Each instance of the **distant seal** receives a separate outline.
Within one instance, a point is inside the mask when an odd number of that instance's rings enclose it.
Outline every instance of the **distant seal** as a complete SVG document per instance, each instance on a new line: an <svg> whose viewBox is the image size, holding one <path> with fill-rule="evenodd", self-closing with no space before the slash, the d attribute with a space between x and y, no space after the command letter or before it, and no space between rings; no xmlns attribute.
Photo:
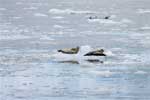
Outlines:
<svg viewBox="0 0 150 100"><path fill-rule="evenodd" d="M92 51L85 54L84 56L106 56L106 54L104 54L104 50L103 49L99 49L99 50Z"/></svg>
<svg viewBox="0 0 150 100"><path fill-rule="evenodd" d="M89 19L98 19L98 17L96 16L90 16Z"/></svg>
<svg viewBox="0 0 150 100"><path fill-rule="evenodd" d="M68 49L68 48L59 50L57 51L65 54L77 54L79 51L79 47L77 46L76 48L72 48Z"/></svg>
<svg viewBox="0 0 150 100"><path fill-rule="evenodd" d="M104 18L100 18L97 16L91 16L88 18L92 20L93 19L109 19L111 17L109 16L105 16Z"/></svg>
<svg viewBox="0 0 150 100"><path fill-rule="evenodd" d="M108 16L104 17L104 19L109 19L110 17L111 16Z"/></svg>

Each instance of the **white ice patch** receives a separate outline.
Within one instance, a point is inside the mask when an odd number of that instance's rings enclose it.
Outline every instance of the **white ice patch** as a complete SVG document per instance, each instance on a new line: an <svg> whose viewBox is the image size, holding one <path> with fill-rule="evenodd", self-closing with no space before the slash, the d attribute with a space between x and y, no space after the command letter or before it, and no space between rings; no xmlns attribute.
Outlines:
<svg viewBox="0 0 150 100"><path fill-rule="evenodd" d="M120 31L122 29L118 28L114 28L110 30L114 31Z"/></svg>
<svg viewBox="0 0 150 100"><path fill-rule="evenodd" d="M0 30L0 33L7 33L11 31L8 30Z"/></svg>
<svg viewBox="0 0 150 100"><path fill-rule="evenodd" d="M20 5L24 3L22 2L16 2L16 5Z"/></svg>
<svg viewBox="0 0 150 100"><path fill-rule="evenodd" d="M145 64L150 64L150 53L149 52L145 52L145 54L142 54L141 57L141 62ZM150 43L149 42L149 44L150 44Z"/></svg>
<svg viewBox="0 0 150 100"><path fill-rule="evenodd" d="M139 55L135 54L123 54L121 55L124 60L120 63L125 64L130 64L137 63L141 63L142 59Z"/></svg>
<svg viewBox="0 0 150 100"><path fill-rule="evenodd" d="M7 9L5 8L0 8L0 11L5 11Z"/></svg>
<svg viewBox="0 0 150 100"><path fill-rule="evenodd" d="M92 14L97 12L89 11L79 11L68 9L63 9L65 10L59 9L51 9L50 8L49 13L54 14Z"/></svg>
<svg viewBox="0 0 150 100"><path fill-rule="evenodd" d="M35 10L39 8L35 7L27 7L29 8L24 8L22 9L29 10Z"/></svg>
<svg viewBox="0 0 150 100"><path fill-rule="evenodd" d="M110 18L113 19L117 18L117 15L111 15Z"/></svg>
<svg viewBox="0 0 150 100"><path fill-rule="evenodd" d="M127 19L123 19L119 22L124 23L133 23L131 20Z"/></svg>
<svg viewBox="0 0 150 100"><path fill-rule="evenodd" d="M108 70L106 71L92 71L90 72L99 76L108 77L112 76L112 75L115 73Z"/></svg>
<svg viewBox="0 0 150 100"><path fill-rule="evenodd" d="M145 26L140 28L143 30L150 30L150 26Z"/></svg>
<svg viewBox="0 0 150 100"><path fill-rule="evenodd" d="M138 9L137 13L143 14L146 13L150 13L150 9Z"/></svg>
<svg viewBox="0 0 150 100"><path fill-rule="evenodd" d="M106 55L110 56L114 56L116 55L111 52L112 51L106 50L105 53Z"/></svg>
<svg viewBox="0 0 150 100"><path fill-rule="evenodd" d="M105 19L88 19L89 22L97 22L103 24L119 24L121 23L116 21Z"/></svg>
<svg viewBox="0 0 150 100"><path fill-rule="evenodd" d="M103 86L96 88L95 91L100 94L111 94L113 90L113 87L109 86Z"/></svg>
<svg viewBox="0 0 150 100"><path fill-rule="evenodd" d="M65 17L59 16L54 16L56 17L52 17L52 19L63 19Z"/></svg>
<svg viewBox="0 0 150 100"><path fill-rule="evenodd" d="M130 64L128 65L133 64L138 64L148 62L146 61L145 61L143 57L140 56L142 55L134 54L117 54L112 57L114 57L117 59L110 61L112 60L105 61L104 64L128 64L126 65ZM113 51L114 51L114 50L113 49ZM117 49L117 51L118 51L118 50Z"/></svg>
<svg viewBox="0 0 150 100"><path fill-rule="evenodd" d="M42 35L40 38L40 40L53 40L55 39L51 38L50 37L46 35Z"/></svg>
<svg viewBox="0 0 150 100"><path fill-rule="evenodd" d="M48 15L41 13L35 13L34 16L41 17L48 17Z"/></svg>
<svg viewBox="0 0 150 100"><path fill-rule="evenodd" d="M17 16L15 17L11 17L14 19L21 19L22 17Z"/></svg>
<svg viewBox="0 0 150 100"><path fill-rule="evenodd" d="M127 19L123 19L119 21L115 21L111 19L88 19L89 22L97 22L103 24L107 24L111 25L112 23L112 25L117 24L121 24L119 25L124 24L133 23L131 20Z"/></svg>
<svg viewBox="0 0 150 100"><path fill-rule="evenodd" d="M147 72L143 71L136 71L135 74L147 74Z"/></svg>
<svg viewBox="0 0 150 100"><path fill-rule="evenodd" d="M140 58L140 56L136 54L124 54L124 57L132 60L138 60L136 59Z"/></svg>
<svg viewBox="0 0 150 100"><path fill-rule="evenodd" d="M61 31L57 31L59 32L50 32L47 34L54 35L63 35L65 33Z"/></svg>
<svg viewBox="0 0 150 100"><path fill-rule="evenodd" d="M0 36L0 40L12 40L23 39L27 39L31 37L27 36L21 35L17 34L19 35L2 35Z"/></svg>
<svg viewBox="0 0 150 100"><path fill-rule="evenodd" d="M59 25L55 25L52 27L56 28L60 29L58 28L63 28L63 26Z"/></svg>

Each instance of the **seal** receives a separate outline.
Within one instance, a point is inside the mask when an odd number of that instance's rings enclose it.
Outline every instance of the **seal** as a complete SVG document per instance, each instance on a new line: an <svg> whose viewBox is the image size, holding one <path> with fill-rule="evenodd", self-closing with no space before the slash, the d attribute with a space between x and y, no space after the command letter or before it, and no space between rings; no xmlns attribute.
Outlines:
<svg viewBox="0 0 150 100"><path fill-rule="evenodd" d="M109 19L110 17L111 16L108 16L104 17L104 19Z"/></svg>
<svg viewBox="0 0 150 100"><path fill-rule="evenodd" d="M68 48L59 50L57 51L65 54L77 54L78 53L80 48L79 47L78 45L76 48Z"/></svg>
<svg viewBox="0 0 150 100"><path fill-rule="evenodd" d="M106 56L106 54L104 54L104 50L103 49L99 49L99 50L92 51L85 54L84 56Z"/></svg>

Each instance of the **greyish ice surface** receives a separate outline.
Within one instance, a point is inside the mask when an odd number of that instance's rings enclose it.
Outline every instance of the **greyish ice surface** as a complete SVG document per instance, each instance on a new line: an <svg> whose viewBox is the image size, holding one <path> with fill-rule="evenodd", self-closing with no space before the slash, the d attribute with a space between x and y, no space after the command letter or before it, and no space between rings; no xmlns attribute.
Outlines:
<svg viewBox="0 0 150 100"><path fill-rule="evenodd" d="M0 0L0 100L150 100L150 26L150 0ZM53 60L52 56L55 50L62 48L76 47L74 46L80 46L87 50L83 47L90 47L94 48L101 47L109 51L110 55L105 59L103 63L99 63L81 62L80 56L76 57L77 62L79 60L81 64L63 63L59 63ZM91 16L98 16L100 19L87 19ZM108 15L112 16L107 20L101 19ZM59 57L65 57L61 55L55 54Z"/></svg>

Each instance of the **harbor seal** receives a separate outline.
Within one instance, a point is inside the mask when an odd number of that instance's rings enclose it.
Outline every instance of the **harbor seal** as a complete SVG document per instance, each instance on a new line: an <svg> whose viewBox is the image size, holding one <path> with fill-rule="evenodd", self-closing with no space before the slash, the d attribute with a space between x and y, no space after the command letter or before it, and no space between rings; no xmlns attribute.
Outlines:
<svg viewBox="0 0 150 100"><path fill-rule="evenodd" d="M69 48L71 49L68 48L59 50L57 51L65 54L77 54L80 48L78 45L76 48Z"/></svg>
<svg viewBox="0 0 150 100"><path fill-rule="evenodd" d="M103 49L99 49L99 50L92 51L85 54L84 56L106 56L106 54L104 54L104 50Z"/></svg>

